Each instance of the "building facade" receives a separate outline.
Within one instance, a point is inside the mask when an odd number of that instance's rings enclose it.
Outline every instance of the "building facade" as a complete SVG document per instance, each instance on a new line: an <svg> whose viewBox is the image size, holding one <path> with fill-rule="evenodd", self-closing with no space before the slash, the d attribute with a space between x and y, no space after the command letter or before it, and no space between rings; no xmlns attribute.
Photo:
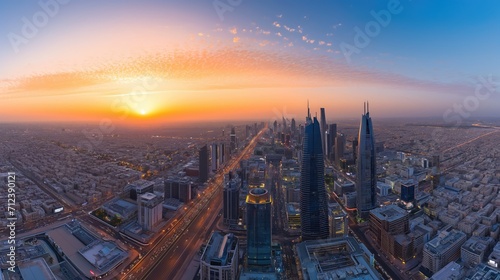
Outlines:
<svg viewBox="0 0 500 280"><path fill-rule="evenodd" d="M358 216L363 219L368 218L370 210L376 208L376 189L377 185L376 170L375 143L372 121L368 109L368 105L364 105L366 106L364 114L362 116L359 131L358 138L357 163L356 188L357 194L357 206Z"/></svg>
<svg viewBox="0 0 500 280"><path fill-rule="evenodd" d="M247 208L246 212L247 236L247 262L249 266L271 266L272 248L272 199L270 194L266 189L260 188L255 188L250 190L247 196L246 201Z"/></svg>

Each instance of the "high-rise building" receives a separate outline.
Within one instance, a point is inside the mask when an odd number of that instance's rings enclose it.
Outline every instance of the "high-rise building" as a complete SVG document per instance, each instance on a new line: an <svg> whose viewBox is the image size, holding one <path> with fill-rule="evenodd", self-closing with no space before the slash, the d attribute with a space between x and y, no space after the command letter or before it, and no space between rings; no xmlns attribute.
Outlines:
<svg viewBox="0 0 500 280"><path fill-rule="evenodd" d="M402 261L406 261L412 258L414 254L414 242L406 235L410 232L409 223L409 216L407 212L401 208L395 205L390 205L385 207L374 209L369 212L370 230L376 238L377 243L383 251Z"/></svg>
<svg viewBox="0 0 500 280"><path fill-rule="evenodd" d="M154 190L154 182L142 179L133 182L126 186L124 190L129 191L130 197L131 199L136 200L137 200L140 195L143 194L150 192L152 193Z"/></svg>
<svg viewBox="0 0 500 280"><path fill-rule="evenodd" d="M164 187L165 199L170 198L174 198L184 203L186 203L190 201L192 197L191 188L191 182L186 178L171 177L165 180Z"/></svg>
<svg viewBox="0 0 500 280"><path fill-rule="evenodd" d="M272 244L272 218L271 214L272 208L272 199L270 194L266 189L260 188L255 188L250 190L247 196L246 201L247 208L246 212L247 216L246 222L247 226L247 262L249 266L271 266Z"/></svg>
<svg viewBox="0 0 500 280"><path fill-rule="evenodd" d="M303 150L301 168L301 197L300 201L301 213L301 234L303 240L325 239L329 236L328 213L327 197L324 178L324 160L322 148L320 128L317 118L312 121L309 114L305 131L303 143Z"/></svg>
<svg viewBox="0 0 500 280"><path fill-rule="evenodd" d="M294 118L292 118L291 123L291 133L293 138L296 135L297 131L297 129L296 122Z"/></svg>
<svg viewBox="0 0 500 280"><path fill-rule="evenodd" d="M218 232L214 232L211 237L201 257L201 261L200 280L220 280L224 279L229 280L233 280L237 279L238 273L238 268L239 250L238 239L231 233L224 235Z"/></svg>
<svg viewBox="0 0 500 280"><path fill-rule="evenodd" d="M401 200L408 203L409 202L413 202L415 198L415 184L411 183L407 183L405 184L401 184Z"/></svg>
<svg viewBox="0 0 500 280"><path fill-rule="evenodd" d="M337 166L341 166L340 165L342 158L344 158L345 148L345 138L344 134L341 133L337 135L337 136L335 139L335 163Z"/></svg>
<svg viewBox="0 0 500 280"><path fill-rule="evenodd" d="M356 184L357 196L357 210L359 218L366 219L369 215L369 211L376 207L376 180L377 182L376 173L376 168L375 145L372 121L369 112L368 104L366 102L364 114L362 116L359 129L358 140L359 141L357 161L357 180Z"/></svg>
<svg viewBox="0 0 500 280"><path fill-rule="evenodd" d="M467 241L467 235L463 232L449 228L442 231L433 239L424 245L423 254L422 267L428 270L430 276L431 275L437 272L450 262L458 259L461 255L461 246Z"/></svg>
<svg viewBox="0 0 500 280"><path fill-rule="evenodd" d="M204 183L208 180L209 176L209 153L207 145L204 145L199 151L199 182Z"/></svg>
<svg viewBox="0 0 500 280"><path fill-rule="evenodd" d="M211 165L212 171L216 172L219 168L219 154L218 150L219 148L217 143L213 143L211 146Z"/></svg>
<svg viewBox="0 0 500 280"><path fill-rule="evenodd" d="M329 125L329 143L328 141L329 147L329 154L327 155L330 161L334 161L335 160L334 156L335 154L335 150L334 148L336 140L337 134L337 124L335 123Z"/></svg>
<svg viewBox="0 0 500 280"><path fill-rule="evenodd" d="M139 196L138 201L138 223L142 226L144 230L152 231L157 224L162 220L162 210L163 208L162 203L163 201L161 197L156 195L152 193L146 193Z"/></svg>
<svg viewBox="0 0 500 280"><path fill-rule="evenodd" d="M237 224L239 217L239 199L240 191L241 179L238 177L233 178L230 172L228 177L225 183L223 191L223 218L224 224L230 225L231 224Z"/></svg>
<svg viewBox="0 0 500 280"><path fill-rule="evenodd" d="M330 238L345 237L347 237L348 231L348 224L349 220L347 215L338 204L332 210L331 208L329 213L330 227Z"/></svg>
<svg viewBox="0 0 500 280"><path fill-rule="evenodd" d="M323 154L326 155L328 150L327 145L326 134L328 127L326 123L326 117L325 108L320 108L320 126L321 136L322 142Z"/></svg>
<svg viewBox="0 0 500 280"><path fill-rule="evenodd" d="M235 129L234 127L231 128L230 141L230 152L233 153L237 148L237 139Z"/></svg>

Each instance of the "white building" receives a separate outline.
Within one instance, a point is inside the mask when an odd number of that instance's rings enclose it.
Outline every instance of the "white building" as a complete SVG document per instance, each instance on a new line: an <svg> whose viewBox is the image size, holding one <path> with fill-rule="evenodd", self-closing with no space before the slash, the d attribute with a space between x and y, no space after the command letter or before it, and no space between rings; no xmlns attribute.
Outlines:
<svg viewBox="0 0 500 280"><path fill-rule="evenodd" d="M139 197L138 202L138 223L142 226L144 230L152 231L157 224L162 220L162 198L152 193L145 193Z"/></svg>
<svg viewBox="0 0 500 280"><path fill-rule="evenodd" d="M201 280L217 280L221 279L228 280L235 280L238 274L238 264L239 252L238 239L232 234L223 235L218 232L214 232L211 237L201 257Z"/></svg>

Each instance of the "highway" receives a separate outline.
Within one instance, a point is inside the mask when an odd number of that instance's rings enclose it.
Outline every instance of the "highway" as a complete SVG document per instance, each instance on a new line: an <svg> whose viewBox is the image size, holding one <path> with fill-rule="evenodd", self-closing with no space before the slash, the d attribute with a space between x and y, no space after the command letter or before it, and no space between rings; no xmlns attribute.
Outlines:
<svg viewBox="0 0 500 280"><path fill-rule="evenodd" d="M123 275L122 279L164 279L173 280L181 278L188 264L194 255L199 251L201 243L207 239L216 225L219 213L222 207L223 174L238 167L240 161L251 154L255 148L257 141L267 128L264 128L250 141L246 148L242 151L238 157L232 159L207 187L200 201L192 207L189 208L183 218L179 218L175 225L164 235L152 245L152 250L143 257L132 270Z"/></svg>

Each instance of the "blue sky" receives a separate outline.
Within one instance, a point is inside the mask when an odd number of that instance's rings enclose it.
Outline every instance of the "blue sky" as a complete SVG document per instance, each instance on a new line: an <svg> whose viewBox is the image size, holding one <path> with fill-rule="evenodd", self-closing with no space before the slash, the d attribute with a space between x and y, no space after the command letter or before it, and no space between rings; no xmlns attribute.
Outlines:
<svg viewBox="0 0 500 280"><path fill-rule="evenodd" d="M286 67L278 77L294 74L304 77L303 83L295 79L297 88L306 88L297 97L305 98L308 94L317 95L318 103L330 97L337 100L342 97L342 92L353 92L348 108L362 100L379 98L392 106L398 103L393 99L400 98L403 109L394 113L409 112L416 116L420 115L414 106L429 107L421 114L438 116L454 104L463 102L464 98L473 94L479 77L489 77L495 81L500 81L500 57L498 53L500 46L500 1L319 1L268 1L240 0L201 1L189 0L161 1L70 1L66 4L58 4L59 9L28 43L18 45L15 53L9 34L22 35L23 17L31 19L36 12L43 11L39 3L55 3L54 0L28 1L7 1L0 2L0 35L0 60L4 62L0 74L0 89L7 93L27 91L25 87L16 86L33 76L40 77L60 72L74 72L80 76L91 69L117 64L129 59L141 59L151 53L169 55L180 51L191 57L207 51L222 60L227 53L239 53L227 67L232 68L237 61L254 62L249 77L260 76L254 73L269 71L259 68L258 56L277 67ZM355 47L356 28L363 30L376 22L373 13L391 14L387 26L376 24L379 29L367 45L361 47L347 59L342 47L348 44ZM498 115L500 103L497 90L474 113L478 116ZM255 77L256 81L267 85L268 81ZM230 88L235 82L225 83L224 89ZM197 70L191 69L189 74L191 78ZM284 88L280 82L271 86ZM163 70L162 75L172 75ZM412 100L405 105L405 99Z"/></svg>

